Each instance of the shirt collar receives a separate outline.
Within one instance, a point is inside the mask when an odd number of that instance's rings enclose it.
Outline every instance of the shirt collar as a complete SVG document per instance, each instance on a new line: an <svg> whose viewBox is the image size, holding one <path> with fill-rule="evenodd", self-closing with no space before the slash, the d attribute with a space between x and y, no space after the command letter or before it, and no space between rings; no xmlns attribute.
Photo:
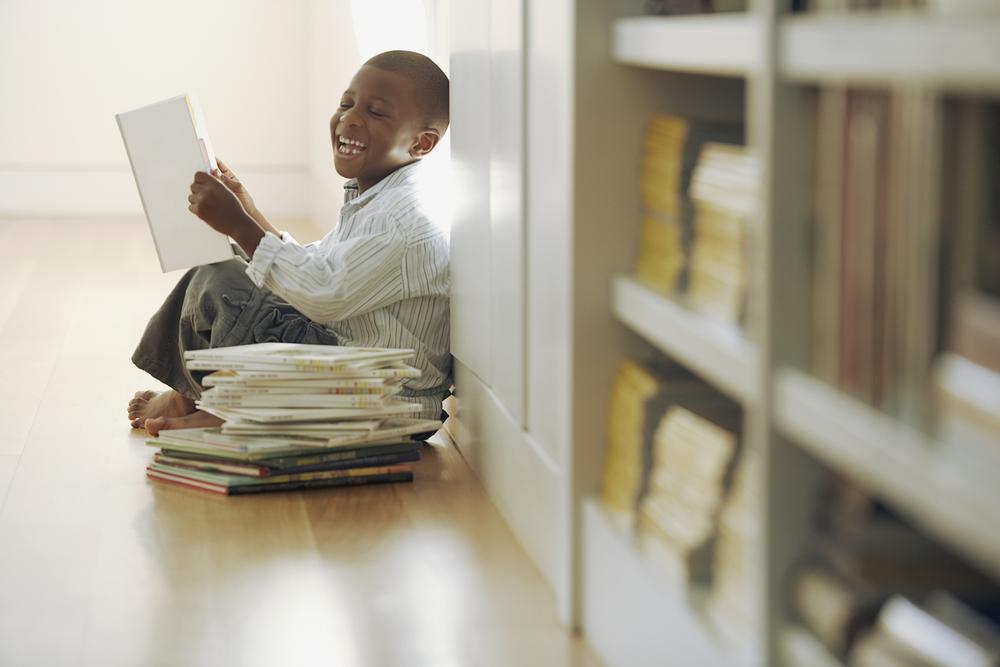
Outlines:
<svg viewBox="0 0 1000 667"><path fill-rule="evenodd" d="M359 207L383 190L414 183L417 177L420 159L393 171L363 193L359 193L357 179L351 179L344 184L345 193L344 206Z"/></svg>

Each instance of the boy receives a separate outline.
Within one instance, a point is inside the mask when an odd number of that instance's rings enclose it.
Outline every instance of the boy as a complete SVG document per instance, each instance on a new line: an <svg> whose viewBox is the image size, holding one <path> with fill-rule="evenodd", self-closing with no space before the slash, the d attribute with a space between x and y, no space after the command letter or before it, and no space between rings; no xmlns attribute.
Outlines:
<svg viewBox="0 0 1000 667"><path fill-rule="evenodd" d="M222 420L194 408L203 374L186 370L183 358L184 350L275 341L300 343L413 348L423 377L408 382L402 395L422 404L426 416L437 418L444 391L450 385L448 237L420 208L415 180L419 160L434 150L448 126L448 78L429 58L413 52L392 50L369 59L354 76L330 122L336 171L349 180L339 225L320 241L303 246L269 224L233 173L221 161L215 173L197 172L188 198L192 212L216 230L233 238L250 258L249 263L237 259L195 268L186 273L150 321L133 355L132 362L172 388L165 392L137 392L127 407L131 425L155 435L164 429L215 426Z"/></svg>

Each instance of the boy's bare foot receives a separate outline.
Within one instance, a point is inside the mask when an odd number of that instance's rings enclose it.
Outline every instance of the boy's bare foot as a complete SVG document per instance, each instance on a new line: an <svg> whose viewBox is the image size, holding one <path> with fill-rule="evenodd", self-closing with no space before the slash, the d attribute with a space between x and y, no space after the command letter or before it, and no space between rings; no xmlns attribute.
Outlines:
<svg viewBox="0 0 1000 667"><path fill-rule="evenodd" d="M162 417L181 417L195 412L194 401L173 390L163 392L147 391L137 391L128 404L128 417L133 428L143 428L147 419Z"/></svg>
<svg viewBox="0 0 1000 667"><path fill-rule="evenodd" d="M153 436L157 436L162 430L192 428L200 428L216 426L222 424L224 420L208 413L199 410L187 415L176 417L165 417L147 418L145 422L145 427L148 433Z"/></svg>

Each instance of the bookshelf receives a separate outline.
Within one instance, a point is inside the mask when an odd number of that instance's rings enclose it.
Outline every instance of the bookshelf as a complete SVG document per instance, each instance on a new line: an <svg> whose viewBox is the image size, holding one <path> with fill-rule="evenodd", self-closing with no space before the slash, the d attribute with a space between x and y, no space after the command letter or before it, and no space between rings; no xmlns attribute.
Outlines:
<svg viewBox="0 0 1000 667"><path fill-rule="evenodd" d="M814 83L820 82L882 84L908 83L940 86L947 89L1000 90L1000 72L997 67L1000 57L1000 18L936 17L912 13L880 15L862 14L855 16L795 16L782 21L780 28L781 52L780 73L790 81Z"/></svg>
<svg viewBox="0 0 1000 667"><path fill-rule="evenodd" d="M984 476L980 485L973 482L946 446L845 395L804 373L789 369L778 371L774 419L781 430L828 465L878 494L911 519L1000 578L1000 534L982 528L990 523L1000 505L1000 487Z"/></svg>
<svg viewBox="0 0 1000 667"><path fill-rule="evenodd" d="M781 640L782 657L786 664L814 667L843 667L845 666L824 647L805 629L795 626L788 626L782 631Z"/></svg>
<svg viewBox="0 0 1000 667"><path fill-rule="evenodd" d="M609 667L663 663L676 656L697 656L683 664L842 665L792 614L788 599L789 576L815 537L811 523L821 477L835 472L878 498L935 541L1000 581L1000 537L982 526L997 523L1000 492L986 475L971 478L949 444L852 398L801 369L809 368L812 264L809 223L814 156L803 140L815 131L817 88L827 85L918 89L954 95L995 95L1000 88L1000 16L970 18L935 16L927 12L862 12L838 15L792 14L780 0L759 0L745 13L671 17L639 16L641 2L577 1L574 209L573 289L574 385L582 388L571 402L581 625L584 633ZM626 531L605 514L597 495L606 420L606 391L619 361L647 359L649 344L743 406L743 446L760 456L762 497L755 506L760 567L758 608L764 623L752 642L738 646L727 641L699 608L699 591L662 579ZM623 215L607 197L638 199L638 171L643 149L639 128L657 111L716 120L722 109L745 123L747 143L759 158L763 173L753 257L760 271L750 282L749 311L743 328L715 322L647 288L631 277L640 222L628 204ZM621 136L608 151L592 143L592 136L614 130Z"/></svg>
<svg viewBox="0 0 1000 667"><path fill-rule="evenodd" d="M614 23L614 59L623 64L682 72L731 76L744 76L758 65L760 31L754 17L746 14L709 14L678 17L631 17L619 19ZM717 44L726 44L724 49L717 48Z"/></svg>
<svg viewBox="0 0 1000 667"><path fill-rule="evenodd" d="M615 315L621 322L668 355L699 373L704 379L735 400L743 402L752 398L756 373L756 351L740 330L733 326L710 319L689 310L675 302L659 295L626 276L618 276L614 279L613 305Z"/></svg>
<svg viewBox="0 0 1000 667"><path fill-rule="evenodd" d="M589 498L584 501L583 513L585 541L583 571L584 615L589 621L588 641L604 656L615 656L615 660L636 667L661 665L663 655L683 656L686 664L723 665L741 667L753 664L751 657L726 650L719 642L710 624L678 589L665 581L607 514L597 499ZM670 632L662 631L669 626Z"/></svg>

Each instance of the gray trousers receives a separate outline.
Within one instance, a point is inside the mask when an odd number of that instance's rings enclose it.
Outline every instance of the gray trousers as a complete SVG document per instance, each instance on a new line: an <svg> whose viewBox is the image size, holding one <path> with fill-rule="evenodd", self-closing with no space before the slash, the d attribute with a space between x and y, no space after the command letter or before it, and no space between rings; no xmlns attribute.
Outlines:
<svg viewBox="0 0 1000 667"><path fill-rule="evenodd" d="M257 288L245 274L246 264L237 258L229 261L197 267L185 273L149 322L132 356L135 365L178 392L191 399L199 399L201 394L201 379L206 373L188 370L184 362L184 351L267 342L280 342L337 345L337 339L334 333L304 315L269 291Z"/></svg>

